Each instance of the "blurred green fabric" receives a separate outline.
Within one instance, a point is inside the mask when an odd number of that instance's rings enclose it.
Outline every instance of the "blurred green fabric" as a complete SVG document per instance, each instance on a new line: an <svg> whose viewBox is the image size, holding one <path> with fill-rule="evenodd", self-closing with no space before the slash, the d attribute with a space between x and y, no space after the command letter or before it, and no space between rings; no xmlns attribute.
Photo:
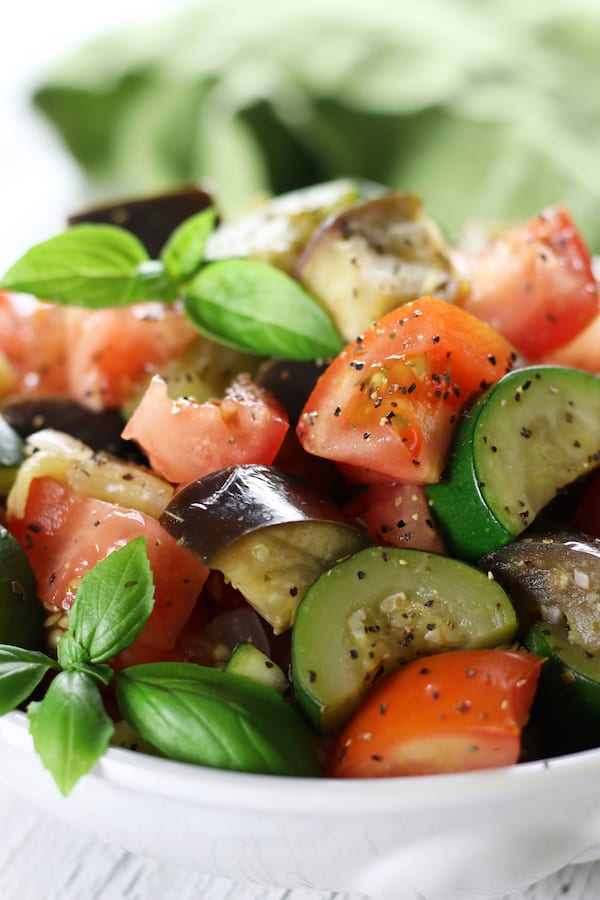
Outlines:
<svg viewBox="0 0 600 900"><path fill-rule="evenodd" d="M421 194L426 208L453 239L471 219L501 221L531 216L542 207L559 202L569 208L595 252L600 251L600 2L596 0L295 0L199 0L184 13L153 26L145 25L104 37L66 61L35 94L35 104L58 128L69 150L85 170L98 195L127 196L171 187L186 181L210 180L225 211L232 211L255 193L283 191L341 175L358 175Z"/></svg>

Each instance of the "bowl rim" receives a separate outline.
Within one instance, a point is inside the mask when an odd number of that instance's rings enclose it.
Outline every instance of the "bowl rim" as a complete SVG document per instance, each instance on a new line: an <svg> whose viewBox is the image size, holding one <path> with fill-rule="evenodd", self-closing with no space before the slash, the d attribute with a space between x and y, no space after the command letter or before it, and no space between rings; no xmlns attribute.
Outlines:
<svg viewBox="0 0 600 900"><path fill-rule="evenodd" d="M454 774L356 779L328 779L252 774L192 765L111 746L85 779L104 783L120 790L198 805L277 814L313 815L362 817L366 814L405 813L421 809L447 809L457 805L476 806L504 803L546 790L570 789L575 777L587 792L592 781L600 782L600 748L512 766ZM0 745L31 758L36 758L25 712L15 711L0 717Z"/></svg>

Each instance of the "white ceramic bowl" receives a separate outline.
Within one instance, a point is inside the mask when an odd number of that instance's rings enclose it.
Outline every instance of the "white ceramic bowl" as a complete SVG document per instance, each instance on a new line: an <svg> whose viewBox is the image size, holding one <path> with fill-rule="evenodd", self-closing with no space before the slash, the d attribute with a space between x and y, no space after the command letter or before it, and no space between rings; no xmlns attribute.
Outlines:
<svg viewBox="0 0 600 900"><path fill-rule="evenodd" d="M26 716L17 712L0 718L0 784L62 820L96 834L101 840L156 859L238 880L290 888L305 887L362 892L378 900L471 900L497 897L539 880L567 864L600 858L600 750L547 761L460 775L381 779L365 781L304 779L250 775L195 767L112 748L65 800L33 752Z"/></svg>

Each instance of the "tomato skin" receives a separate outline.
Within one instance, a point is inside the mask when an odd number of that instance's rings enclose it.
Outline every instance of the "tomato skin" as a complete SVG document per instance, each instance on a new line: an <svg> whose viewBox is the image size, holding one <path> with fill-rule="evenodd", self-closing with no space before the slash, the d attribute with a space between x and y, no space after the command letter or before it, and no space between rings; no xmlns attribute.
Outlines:
<svg viewBox="0 0 600 900"><path fill-rule="evenodd" d="M598 290L593 274L590 254L569 214L562 207L551 207L517 228L507 230L479 255L464 261L471 289L460 301L462 307L483 319L499 331L530 361L539 361L548 353L570 341L590 323L598 312Z"/></svg>
<svg viewBox="0 0 600 900"><path fill-rule="evenodd" d="M289 425L286 413L281 406L268 392L254 384L247 375L239 375L234 379L222 400L201 402L185 398L173 400L168 396L166 383L158 376L154 376L149 387L122 433L123 438L134 440L142 447L155 471L168 481L177 484L188 483L209 473L228 466L240 463L272 463L282 443Z"/></svg>
<svg viewBox="0 0 600 900"><path fill-rule="evenodd" d="M32 480L23 519L10 519L8 527L24 548L38 580L38 597L48 610L60 609L68 610L75 599L77 587L84 574L109 553L141 535L145 536L147 551L155 582L155 606L138 640L154 648L171 649L192 611L208 575L208 570L188 551L167 534L155 519L143 513L85 496L53 478L44 477Z"/></svg>
<svg viewBox="0 0 600 900"><path fill-rule="evenodd" d="M367 530L373 542L378 545L396 546L402 548L410 547L435 552L444 553L444 545L430 517L428 504L423 485L403 483L370 484L356 492L343 509L346 514L358 520Z"/></svg>
<svg viewBox="0 0 600 900"><path fill-rule="evenodd" d="M438 481L445 465L452 432L464 405L507 372L515 360L514 351L508 341L480 320L454 305L431 297L425 297L407 304L387 315L341 352L319 379L300 416L297 432L305 451L363 470L364 481L386 481L426 483Z"/></svg>
<svg viewBox="0 0 600 900"><path fill-rule="evenodd" d="M512 765L519 760L520 738L534 697L543 659L524 652L493 649L489 650L460 650L442 653L416 660L388 675L372 689L365 702L343 730L334 751L328 774L333 777L376 777L439 774Z"/></svg>

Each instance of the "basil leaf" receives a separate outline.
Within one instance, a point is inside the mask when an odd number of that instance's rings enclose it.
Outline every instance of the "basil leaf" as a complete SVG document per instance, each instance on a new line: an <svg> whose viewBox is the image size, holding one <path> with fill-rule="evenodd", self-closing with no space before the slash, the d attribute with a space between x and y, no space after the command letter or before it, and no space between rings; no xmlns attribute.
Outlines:
<svg viewBox="0 0 600 900"><path fill-rule="evenodd" d="M113 672L111 666L101 663L89 663L89 654L85 647L76 640L71 631L67 631L61 639L58 645L58 662L63 669L84 672L104 684L108 684L112 680Z"/></svg>
<svg viewBox="0 0 600 900"><path fill-rule="evenodd" d="M311 776L320 774L310 729L286 701L274 690L244 677L220 670L188 663L167 663L134 666L115 674L117 704L124 718L142 737L172 759L218 768L259 773Z"/></svg>
<svg viewBox="0 0 600 900"><path fill-rule="evenodd" d="M77 596L69 614L69 625L73 640L87 651L87 660L93 663L100 663L109 659L130 645L140 633L153 608L154 598L154 586L144 538L139 537L108 555L85 574L78 589ZM65 652L79 652L72 646L67 646ZM75 661L81 660L80 656L75 655Z"/></svg>
<svg viewBox="0 0 600 900"><path fill-rule="evenodd" d="M343 349L343 344L330 319L321 307L298 283L281 271L264 263L245 259L235 259L212 263L204 267L185 287L185 312L199 330L223 343L260 355L304 361L336 355Z"/></svg>
<svg viewBox="0 0 600 900"><path fill-rule="evenodd" d="M62 636L58 644L57 651L58 662L63 669L75 668L80 664L87 662L89 659L89 654L87 650L74 636L72 631L68 630Z"/></svg>
<svg viewBox="0 0 600 900"><path fill-rule="evenodd" d="M66 795L71 791L79 778L90 770L106 750L114 730L113 723L104 708L99 690L95 682L89 675L74 671L66 671L58 674L51 684L43 700L29 705L28 714L34 746L44 765L52 774L61 792Z"/></svg>
<svg viewBox="0 0 600 900"><path fill-rule="evenodd" d="M0 287L8 290L29 293L37 297L58 303L95 308L124 306L148 299L161 298L167 287L163 267L149 260L148 254L139 240L129 232L116 226L84 224L72 228L66 232L34 246L11 267L0 282Z"/></svg>
<svg viewBox="0 0 600 900"><path fill-rule="evenodd" d="M42 649L44 645L44 611L42 605L37 598L37 582L26 553L14 536L0 525L0 643L31 649Z"/></svg>
<svg viewBox="0 0 600 900"><path fill-rule="evenodd" d="M14 646L0 645L0 716L17 707L28 698L49 670L60 668L56 662L41 652L25 650Z"/></svg>
<svg viewBox="0 0 600 900"><path fill-rule="evenodd" d="M160 258L170 278L177 282L189 279L197 272L203 262L206 243L215 226L216 216L214 209L207 209L189 218L178 227L172 234L161 251Z"/></svg>
<svg viewBox="0 0 600 900"><path fill-rule="evenodd" d="M114 674L113 670L108 664L96 664L83 661L73 661L67 666L61 663L64 671L73 671L86 674L88 676L105 685L109 684ZM65 639L63 638L60 643Z"/></svg>

